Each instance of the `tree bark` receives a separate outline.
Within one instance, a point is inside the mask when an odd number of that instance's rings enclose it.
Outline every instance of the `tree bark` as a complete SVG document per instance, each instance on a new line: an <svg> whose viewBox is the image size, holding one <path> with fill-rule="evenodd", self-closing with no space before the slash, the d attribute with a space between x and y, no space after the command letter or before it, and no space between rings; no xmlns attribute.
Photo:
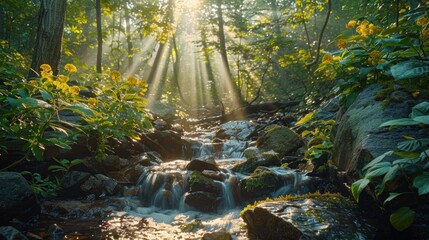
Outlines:
<svg viewBox="0 0 429 240"><path fill-rule="evenodd" d="M67 3L67 0L41 0L41 3L39 13L39 19L37 36L33 54L33 57L30 72L29 70L28 78L36 77L39 70L40 65L44 64L48 64L52 67L54 75L57 75L59 70L59 64L61 56L63 32L64 32L64 26Z"/></svg>
<svg viewBox="0 0 429 240"><path fill-rule="evenodd" d="M0 7L0 39L6 39L5 24L5 11L3 7Z"/></svg>
<svg viewBox="0 0 429 240"><path fill-rule="evenodd" d="M225 70L227 75L228 80L231 84L233 97L235 97L238 99L233 99L234 103L239 105L240 108L243 104L241 97L241 94L238 89L235 83L234 84L229 64L228 57L226 47L226 41L224 29L224 22L222 6L222 0L217 0L217 10L216 8L217 13L218 27L219 49L221 55L223 66Z"/></svg>
<svg viewBox="0 0 429 240"><path fill-rule="evenodd" d="M97 35L97 43L98 41L97 56L96 69L97 73L102 73L102 62L103 42L102 32L101 13L101 0L96 0L96 15Z"/></svg>
<svg viewBox="0 0 429 240"><path fill-rule="evenodd" d="M133 45L131 37L131 20L129 12L129 2L127 1L125 5L124 11L125 11L126 30L126 35L127 45L128 53L127 51L128 57L128 66L129 70L132 66L133 64L133 56L134 54L133 49Z"/></svg>

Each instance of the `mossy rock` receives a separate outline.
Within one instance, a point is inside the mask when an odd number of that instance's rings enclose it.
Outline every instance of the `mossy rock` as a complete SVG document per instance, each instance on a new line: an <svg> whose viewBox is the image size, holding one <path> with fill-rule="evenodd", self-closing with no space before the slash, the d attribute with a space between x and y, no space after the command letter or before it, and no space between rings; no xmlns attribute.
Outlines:
<svg viewBox="0 0 429 240"><path fill-rule="evenodd" d="M238 163L232 167L233 171L242 173L246 174L250 174L251 173L260 166L270 167L271 166L281 166L281 161L279 157L278 153L277 153L273 151L268 151L270 152L258 153L257 155L252 153L252 154L247 155L249 156L246 161Z"/></svg>
<svg viewBox="0 0 429 240"><path fill-rule="evenodd" d="M189 176L189 184L190 192L195 192L200 191L218 194L218 192L219 194L221 189L219 185L214 180L203 175L201 172L197 171L193 171Z"/></svg>
<svg viewBox="0 0 429 240"><path fill-rule="evenodd" d="M281 182L277 175L274 172L267 168L259 166L249 177L245 178L240 181L241 191L242 194L245 199L253 199L265 196L280 186Z"/></svg>
<svg viewBox="0 0 429 240"><path fill-rule="evenodd" d="M265 132L262 136L257 139L256 146L263 152L274 151L279 154L280 158L295 151L301 144L300 139L297 133L290 129L286 127L282 126L274 126Z"/></svg>

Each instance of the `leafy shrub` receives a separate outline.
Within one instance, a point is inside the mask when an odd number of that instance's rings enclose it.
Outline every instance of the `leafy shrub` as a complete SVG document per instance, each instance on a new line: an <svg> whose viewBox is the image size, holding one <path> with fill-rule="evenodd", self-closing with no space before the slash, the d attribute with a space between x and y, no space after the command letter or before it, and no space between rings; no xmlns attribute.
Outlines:
<svg viewBox="0 0 429 240"><path fill-rule="evenodd" d="M410 207L414 200L429 193L429 138L415 139L411 137L405 137L406 140L401 142L397 145L398 151L389 151L376 158L367 164L363 169L364 173L363 178L352 184L351 190L354 197L358 202L361 192L368 186L373 187L377 198L383 199L383 205L401 199L407 199L406 204L393 211L390 217L390 222L398 231L402 231L409 227L413 222L416 213ZM425 128L429 128L429 102L423 102L413 107L410 118L397 119L385 122L379 127L404 126L419 125ZM400 184L397 183L405 183L405 187ZM386 158L390 156L395 158ZM384 194L388 191L388 195Z"/></svg>

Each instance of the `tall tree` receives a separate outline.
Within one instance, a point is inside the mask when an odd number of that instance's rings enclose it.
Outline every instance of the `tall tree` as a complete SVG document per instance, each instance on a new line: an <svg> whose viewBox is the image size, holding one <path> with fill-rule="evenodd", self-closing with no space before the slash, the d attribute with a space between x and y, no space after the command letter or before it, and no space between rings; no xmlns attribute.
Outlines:
<svg viewBox="0 0 429 240"><path fill-rule="evenodd" d="M102 62L103 42L102 30L101 13L101 0L96 0L96 15L97 35L97 43L98 41L97 56L96 69L97 73L101 73L102 71Z"/></svg>
<svg viewBox="0 0 429 240"><path fill-rule="evenodd" d="M67 4L67 0L41 0L39 15L38 31L31 66L28 77L34 77L38 75L36 73L39 69L40 65L45 64L51 65L54 74L58 74L60 58L61 58L62 41L64 29L65 16Z"/></svg>
<svg viewBox="0 0 429 240"><path fill-rule="evenodd" d="M126 1L125 4L124 9L126 28L126 34L127 48L128 68L131 68L133 64L133 56L134 54L133 49L133 45L131 33L131 21L130 10L129 12L130 5L129 1Z"/></svg>

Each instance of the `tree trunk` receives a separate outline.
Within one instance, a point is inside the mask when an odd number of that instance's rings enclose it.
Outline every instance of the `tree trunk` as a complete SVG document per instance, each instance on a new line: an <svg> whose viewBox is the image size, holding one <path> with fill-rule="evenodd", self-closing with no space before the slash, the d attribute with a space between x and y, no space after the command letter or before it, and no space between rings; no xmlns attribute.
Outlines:
<svg viewBox="0 0 429 240"><path fill-rule="evenodd" d="M201 37L204 59L205 67L207 72L208 80L212 97L213 103L213 105L218 105L220 104L219 95L214 76L209 52L208 48L207 39L207 34L206 29L202 29L201 32Z"/></svg>
<svg viewBox="0 0 429 240"><path fill-rule="evenodd" d="M52 67L54 75L58 75L62 46L62 41L64 29L65 16L67 4L67 0L41 0L41 6L39 12L39 19L37 36L33 56L31 68L28 75L29 78L36 77L39 70L40 65L44 64L48 64Z"/></svg>
<svg viewBox="0 0 429 240"><path fill-rule="evenodd" d="M133 45L131 37L131 20L129 12L129 7L128 0L127 3L126 2L124 10L125 12L126 30L126 35L127 45L128 53L127 51L128 57L128 69L132 69L131 68L133 64L133 56L134 54L133 49Z"/></svg>
<svg viewBox="0 0 429 240"><path fill-rule="evenodd" d="M238 107L241 107L243 104L241 97L241 95L236 85L233 81L232 75L230 70L227 52L226 47L226 42L224 28L224 23L222 5L222 0L217 0L217 12L218 28L219 48L222 60L223 66L226 72L227 76L227 81L231 84L232 98L232 103L234 104L238 104Z"/></svg>
<svg viewBox="0 0 429 240"><path fill-rule="evenodd" d="M0 39L4 40L6 39L5 24L5 11L3 7L0 7Z"/></svg>
<svg viewBox="0 0 429 240"><path fill-rule="evenodd" d="M98 41L97 56L96 69L97 73L102 73L102 62L103 42L102 32L101 13L101 0L96 0L96 15L97 35L97 43Z"/></svg>

